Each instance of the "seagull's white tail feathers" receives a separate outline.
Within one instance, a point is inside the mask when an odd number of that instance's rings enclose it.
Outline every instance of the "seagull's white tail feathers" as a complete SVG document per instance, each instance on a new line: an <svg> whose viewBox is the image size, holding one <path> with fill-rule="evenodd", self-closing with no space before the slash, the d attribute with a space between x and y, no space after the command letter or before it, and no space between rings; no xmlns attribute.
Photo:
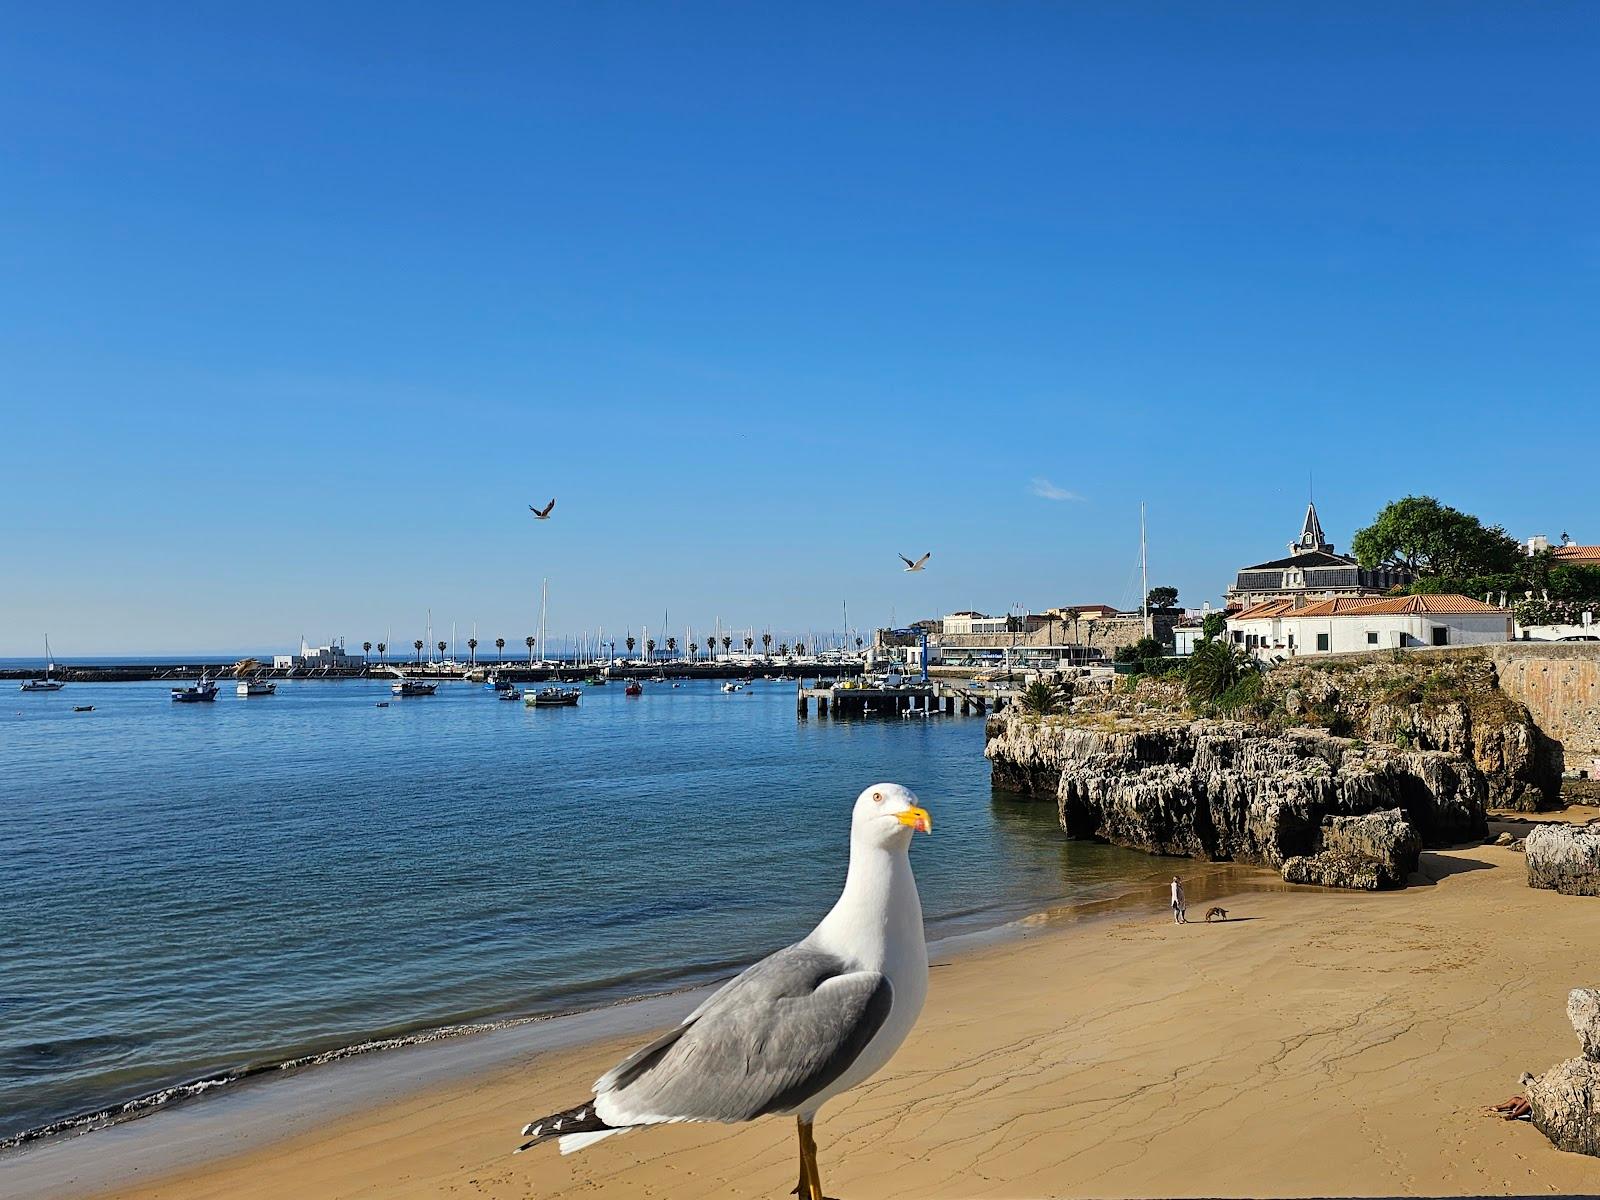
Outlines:
<svg viewBox="0 0 1600 1200"><path fill-rule="evenodd" d="M559 1137L559 1149L562 1156L579 1151L594 1143L612 1136L628 1132L629 1127L602 1130Z"/></svg>

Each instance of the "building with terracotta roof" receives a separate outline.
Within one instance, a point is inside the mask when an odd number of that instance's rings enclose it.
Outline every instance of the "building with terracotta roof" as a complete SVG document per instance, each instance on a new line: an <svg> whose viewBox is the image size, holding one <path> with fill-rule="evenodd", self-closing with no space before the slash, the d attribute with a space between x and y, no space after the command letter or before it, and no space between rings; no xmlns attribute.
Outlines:
<svg viewBox="0 0 1600 1200"><path fill-rule="evenodd" d="M1336 553L1334 546L1326 540L1314 503L1307 508L1300 536L1289 544L1289 556L1241 568L1232 587L1227 590L1228 607L1246 607L1281 597L1313 601L1342 597L1382 596L1395 587L1409 584L1414 576L1405 568L1392 565L1364 568L1355 557Z"/></svg>
<svg viewBox="0 0 1600 1200"><path fill-rule="evenodd" d="M1229 617L1227 624L1230 642L1267 661L1311 654L1344 653L1414 647L1483 644L1510 641L1513 637L1512 612L1463 595L1436 594L1392 597L1337 597L1311 603L1298 598L1279 598L1252 605Z"/></svg>

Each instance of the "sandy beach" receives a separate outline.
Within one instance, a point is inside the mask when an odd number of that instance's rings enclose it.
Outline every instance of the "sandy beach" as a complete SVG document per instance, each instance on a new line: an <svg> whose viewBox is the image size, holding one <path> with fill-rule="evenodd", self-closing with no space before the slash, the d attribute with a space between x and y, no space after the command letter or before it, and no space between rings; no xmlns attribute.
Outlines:
<svg viewBox="0 0 1600 1200"><path fill-rule="evenodd" d="M967 1197L1600 1193L1600 1161L1555 1151L1532 1126L1488 1118L1480 1108L1513 1092L1523 1069L1542 1069L1576 1051L1563 1006L1568 988L1600 977L1596 902L1527 889L1519 853L1488 846L1423 855L1427 882L1392 894L1275 893L1221 900L1235 916L1227 924L1174 926L1161 911L1064 924L1040 918L1011 941L935 962L930 1000L914 1039L882 1075L825 1110L818 1126L825 1186L834 1198ZM512 1156L521 1122L587 1096L587 1084L639 1038L533 1056L511 1069L425 1091L275 1144L164 1178L132 1178L109 1195L150 1200L371 1197L786 1196L794 1181L792 1122L778 1118L742 1128L686 1126L628 1134L564 1159L551 1149Z"/></svg>

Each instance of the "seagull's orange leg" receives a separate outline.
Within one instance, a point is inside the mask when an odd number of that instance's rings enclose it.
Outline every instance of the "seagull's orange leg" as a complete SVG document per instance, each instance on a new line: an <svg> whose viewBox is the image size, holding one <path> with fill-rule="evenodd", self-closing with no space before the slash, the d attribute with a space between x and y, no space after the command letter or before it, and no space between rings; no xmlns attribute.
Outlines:
<svg viewBox="0 0 1600 1200"><path fill-rule="evenodd" d="M816 1160L816 1144L814 1139L812 1122L800 1118L798 1122L801 1162L801 1189L799 1193L801 1200L826 1200L820 1181L820 1174Z"/></svg>

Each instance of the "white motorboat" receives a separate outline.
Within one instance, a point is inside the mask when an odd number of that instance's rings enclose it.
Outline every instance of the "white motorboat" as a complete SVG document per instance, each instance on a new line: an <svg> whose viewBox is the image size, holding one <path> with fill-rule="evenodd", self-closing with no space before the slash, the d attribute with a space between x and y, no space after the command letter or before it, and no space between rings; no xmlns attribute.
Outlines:
<svg viewBox="0 0 1600 1200"><path fill-rule="evenodd" d="M236 686L236 694L240 697L252 697L269 696L275 694L276 682L260 679L240 680Z"/></svg>

